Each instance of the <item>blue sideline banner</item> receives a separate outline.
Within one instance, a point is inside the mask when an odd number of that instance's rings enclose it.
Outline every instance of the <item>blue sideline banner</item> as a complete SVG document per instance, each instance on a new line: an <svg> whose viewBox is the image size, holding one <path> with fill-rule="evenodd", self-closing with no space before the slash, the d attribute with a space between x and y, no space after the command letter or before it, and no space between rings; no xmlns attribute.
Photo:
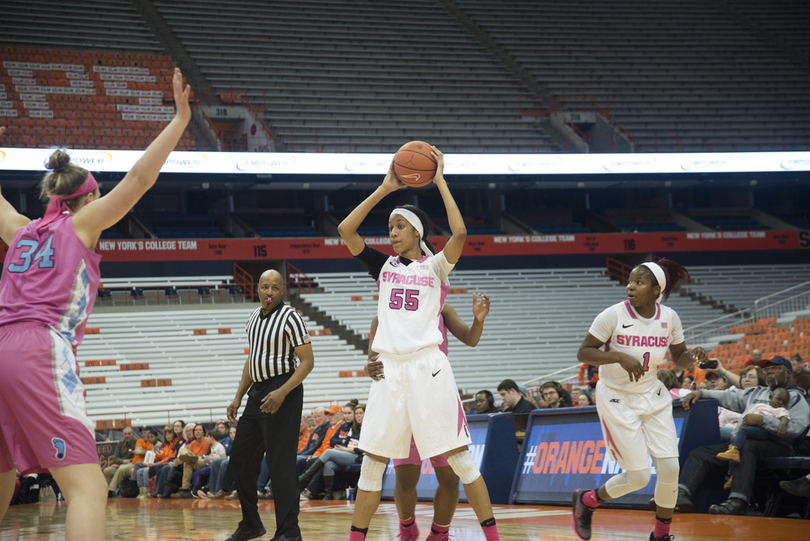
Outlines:
<svg viewBox="0 0 810 541"><path fill-rule="evenodd" d="M516 469L512 497L513 503L540 503L569 504L575 488L595 488L605 483L610 477L623 471L610 455L603 440L601 428L595 406L587 407L550 410L535 410L531 415L519 461L520 467ZM611 501L616 504L646 506L653 493L657 477L651 460L652 479L646 488ZM680 406L674 409L676 432L680 439L685 412Z"/></svg>

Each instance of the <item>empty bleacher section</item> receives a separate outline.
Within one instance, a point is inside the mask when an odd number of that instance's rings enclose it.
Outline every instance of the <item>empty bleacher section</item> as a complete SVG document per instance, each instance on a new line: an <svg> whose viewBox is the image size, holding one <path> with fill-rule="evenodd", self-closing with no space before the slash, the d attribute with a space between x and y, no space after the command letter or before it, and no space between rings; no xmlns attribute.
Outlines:
<svg viewBox="0 0 810 541"><path fill-rule="evenodd" d="M518 97L528 94L526 86L436 3L428 0L415 0L406 6L391 0L347 2L313 0L264 2L252 0L226 6L214 0L155 0L156 7L210 83L212 94L239 94L263 109L278 150L392 152L409 139L425 139L449 152L550 152L558 148L544 131L518 119Z"/></svg>
<svg viewBox="0 0 810 541"><path fill-rule="evenodd" d="M457 4L483 28L561 102L567 103L570 112L588 104L591 97L633 136L637 151L706 151L807 150L810 146L810 102L806 91L810 76L797 58L764 33L719 7L720 3L692 0L677 2L626 0L605 3L598 0L578 0L563 3L549 0L511 0L495 3L479 0L455 0ZM756 3L750 0L730 1L778 35L807 51L807 24L810 6L807 2ZM580 96L588 97L577 105Z"/></svg>
<svg viewBox="0 0 810 541"><path fill-rule="evenodd" d="M80 376L86 382L88 411L94 421L129 418L134 426L161 424L177 418L204 422L225 416L225 409L232 400L245 362L247 342L243 328L254 305L239 308L106 313L94 312L88 322L88 332L79 351ZM356 374L364 364L364 354L319 326L307 320L315 355L315 368L306 381L305 400L309 406L334 400L367 397L369 380Z"/></svg>
<svg viewBox="0 0 810 541"><path fill-rule="evenodd" d="M624 298L624 287L607 277L603 269L556 269L538 270L456 271L450 277L451 288L447 301L469 325L472 321L471 298L473 291L490 295L491 308L481 340L476 348L468 348L454 338L449 338L449 351L459 387L468 392L495 388L503 378L512 377L520 381L570 367L575 370L567 376L575 375L578 368L576 352L594 317L604 309ZM364 272L310 275L327 292L303 294L302 298L362 336L366 336L376 311L376 286ZM678 312L685 326L697 324L720 316L722 312L674 293L668 304Z"/></svg>
<svg viewBox="0 0 810 541"><path fill-rule="evenodd" d="M684 291L697 294L709 300L716 301L728 307L739 309L754 307L756 300L779 292L791 287L810 281L810 266L798 264L775 264L771 265L723 266L690 266L690 283L682 286Z"/></svg>
<svg viewBox="0 0 810 541"><path fill-rule="evenodd" d="M0 69L0 119L10 128L2 144L14 147L57 147L114 149L145 149L175 115L171 83L173 63L170 57L143 53L120 53L37 49L14 47L0 47L0 55L3 59ZM190 150L196 147L187 131L177 146L177 150Z"/></svg>
<svg viewBox="0 0 810 541"><path fill-rule="evenodd" d="M68 2L57 0L4 0L0 44L12 44L23 47L34 47L54 49L77 49L113 51L120 53L142 53L155 55L163 52L157 40L129 0L72 0Z"/></svg>
<svg viewBox="0 0 810 541"><path fill-rule="evenodd" d="M161 213L157 212L149 213L141 212L138 218L160 238L223 238L224 236L220 228L216 225L214 216L206 214L199 215L174 213Z"/></svg>

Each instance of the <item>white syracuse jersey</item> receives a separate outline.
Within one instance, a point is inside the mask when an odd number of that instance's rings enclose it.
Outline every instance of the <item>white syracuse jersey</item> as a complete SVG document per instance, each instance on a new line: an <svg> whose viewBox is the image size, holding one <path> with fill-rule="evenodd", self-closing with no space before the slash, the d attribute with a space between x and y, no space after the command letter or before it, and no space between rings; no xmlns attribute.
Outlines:
<svg viewBox="0 0 810 541"><path fill-rule="evenodd" d="M664 305L656 304L656 311L652 318L642 318L626 300L608 308L597 316L589 329L589 333L604 343L605 351L621 352L639 360L646 373L640 380L631 382L628 373L617 363L602 365L598 368L600 381L610 388L631 393L645 393L657 388L657 368L663 361L670 345L684 343L683 331L679 317L675 311Z"/></svg>
<svg viewBox="0 0 810 541"><path fill-rule="evenodd" d="M407 265L400 261L400 257L389 257L380 271L378 278L379 297L378 304L378 327L372 346L374 351L396 357L409 355L438 346L444 340L439 327L439 317L449 289L448 276L455 265L448 262L442 251L431 256L426 256Z"/></svg>

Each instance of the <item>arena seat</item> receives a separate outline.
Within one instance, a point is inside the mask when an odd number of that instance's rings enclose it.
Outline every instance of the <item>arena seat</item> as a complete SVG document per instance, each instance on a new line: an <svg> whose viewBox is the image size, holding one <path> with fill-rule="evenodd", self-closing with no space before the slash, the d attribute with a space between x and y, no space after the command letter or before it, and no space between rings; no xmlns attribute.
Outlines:
<svg viewBox="0 0 810 541"><path fill-rule="evenodd" d="M554 152L560 148L544 128L519 119L519 97L531 94L527 87L449 14L428 0L414 0L406 10L391 0L359 5L331 0L277 1L271 5L259 0L249 0L224 10L218 1L158 0L154 4L217 93L239 94L263 109L267 124L273 129L275 143L287 151L324 151L393 152L409 139L427 140L448 152Z"/></svg>
<svg viewBox="0 0 810 541"><path fill-rule="evenodd" d="M486 321L484 333L476 349L467 347L450 337L448 346L458 385L467 392L495 388L502 378L512 377L520 381L576 365L576 352L594 317L605 308L623 299L623 286L609 279L603 269L586 269L535 269L468 271L455 271L450 278L451 288L446 300L468 324L472 323L472 292L486 293L491 299L491 313ZM367 336L371 321L377 310L376 285L365 272L351 273L322 273L309 275L326 292L302 294L302 298L362 336ZM721 316L722 312L674 293L668 302L679 314L686 327Z"/></svg>
<svg viewBox="0 0 810 541"><path fill-rule="evenodd" d="M37 49L14 47L0 47L0 54L4 58L0 72L0 116L9 128L2 145L13 147L59 147L113 149L144 149L175 115L171 85L173 62L170 57L151 54L121 54L106 52ZM187 130L178 144L177 150L192 150L197 147Z"/></svg>
<svg viewBox="0 0 810 541"><path fill-rule="evenodd" d="M507 7L482 0L457 0L456 5L475 21L555 96L557 104L575 112L591 105L593 99L634 137L637 152L807 150L810 143L810 116L805 93L810 77L801 67L800 61L779 45L779 38L807 52L806 26L810 13L807 3L792 2L779 8L749 0L732 0L732 4L769 30L771 39L732 16L718 4L697 1L656 3L634 0L606 3L595 0L579 0L561 3L548 0L511 0Z"/></svg>
<svg viewBox="0 0 810 541"><path fill-rule="evenodd" d="M86 334L78 356L82 378L104 377L104 383L86 383L88 410L93 420L120 419L127 415L134 425L151 425L167 422L167 410L176 410L169 416L207 420L224 416L238 384L246 357L247 342L243 329L252 307L215 309L210 306L203 310L179 310L108 312L94 311L87 326L98 330L97 334ZM369 379L355 375L363 366L366 356L338 337L319 333L323 328L308 321L317 365L304 384L307 407L332 401L367 397ZM341 371L353 371L353 377L338 377Z"/></svg>

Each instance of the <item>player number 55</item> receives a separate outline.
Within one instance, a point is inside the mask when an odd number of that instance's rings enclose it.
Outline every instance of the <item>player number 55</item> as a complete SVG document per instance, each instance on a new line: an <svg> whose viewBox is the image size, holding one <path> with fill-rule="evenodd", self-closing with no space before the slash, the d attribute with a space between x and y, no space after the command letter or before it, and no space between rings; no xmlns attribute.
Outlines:
<svg viewBox="0 0 810 541"><path fill-rule="evenodd" d="M418 298L419 290L407 290L396 288L398 289L392 289L389 304L389 308L396 310L403 308L410 311L414 311L418 309Z"/></svg>

